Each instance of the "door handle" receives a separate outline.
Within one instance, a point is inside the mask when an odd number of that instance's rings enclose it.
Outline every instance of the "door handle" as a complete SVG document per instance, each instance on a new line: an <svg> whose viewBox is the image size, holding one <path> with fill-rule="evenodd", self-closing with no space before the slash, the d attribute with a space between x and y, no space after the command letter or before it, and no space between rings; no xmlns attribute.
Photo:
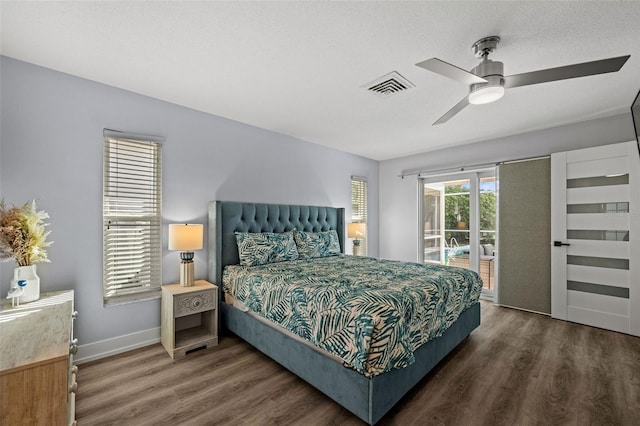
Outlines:
<svg viewBox="0 0 640 426"><path fill-rule="evenodd" d="M560 241L554 241L553 245L556 247L566 246L570 246L570 244L568 243L564 243Z"/></svg>

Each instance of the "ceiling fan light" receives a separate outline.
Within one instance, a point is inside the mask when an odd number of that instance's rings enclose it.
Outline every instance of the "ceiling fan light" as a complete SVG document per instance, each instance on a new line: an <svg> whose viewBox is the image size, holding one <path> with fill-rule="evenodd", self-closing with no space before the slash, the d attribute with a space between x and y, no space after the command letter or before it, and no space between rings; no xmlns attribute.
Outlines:
<svg viewBox="0 0 640 426"><path fill-rule="evenodd" d="M480 104L485 104L493 102L503 97L504 93L504 88L501 86L488 86L481 87L473 91L469 94L468 99L469 103L477 105Z"/></svg>

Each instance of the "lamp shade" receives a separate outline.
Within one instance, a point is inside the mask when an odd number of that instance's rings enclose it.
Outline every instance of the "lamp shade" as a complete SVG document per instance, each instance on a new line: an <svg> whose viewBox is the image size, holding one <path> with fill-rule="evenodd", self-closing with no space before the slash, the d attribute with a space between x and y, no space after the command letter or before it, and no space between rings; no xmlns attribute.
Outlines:
<svg viewBox="0 0 640 426"><path fill-rule="evenodd" d="M364 223L349 223L348 226L348 238L356 238L356 239L365 237L366 231L366 224Z"/></svg>
<svg viewBox="0 0 640 426"><path fill-rule="evenodd" d="M168 231L168 250L187 251L199 250L203 248L203 224L170 224Z"/></svg>

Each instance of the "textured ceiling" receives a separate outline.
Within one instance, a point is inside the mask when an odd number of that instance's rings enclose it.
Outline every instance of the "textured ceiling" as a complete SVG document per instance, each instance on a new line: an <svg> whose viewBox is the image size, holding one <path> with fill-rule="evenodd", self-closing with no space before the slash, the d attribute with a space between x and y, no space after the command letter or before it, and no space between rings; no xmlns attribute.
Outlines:
<svg viewBox="0 0 640 426"><path fill-rule="evenodd" d="M392 158L626 112L640 87L640 2L487 2L171 2L129 1L22 2L1 1L1 53L11 57L320 144L379 160ZM442 126L430 125L468 93L466 86L414 66L418 62L434 56L468 70L478 64L470 49L471 43L490 34L503 39L492 59L503 61L507 75L628 54L632 56L620 72L507 90L505 97L491 105L470 106ZM384 99L369 92L361 86L394 70L412 82L416 87Z"/></svg>

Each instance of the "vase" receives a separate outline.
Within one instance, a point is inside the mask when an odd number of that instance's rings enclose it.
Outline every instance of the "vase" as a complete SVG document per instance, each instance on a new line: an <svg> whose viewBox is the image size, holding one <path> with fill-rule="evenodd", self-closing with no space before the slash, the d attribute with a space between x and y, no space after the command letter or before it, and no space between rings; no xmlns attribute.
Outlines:
<svg viewBox="0 0 640 426"><path fill-rule="evenodd" d="M40 280L36 272L36 265L31 265L27 266L22 266L14 269L14 277L11 283L11 288L19 287L23 288L24 292L20 297L19 302L24 303L35 301L39 299L40 293Z"/></svg>

